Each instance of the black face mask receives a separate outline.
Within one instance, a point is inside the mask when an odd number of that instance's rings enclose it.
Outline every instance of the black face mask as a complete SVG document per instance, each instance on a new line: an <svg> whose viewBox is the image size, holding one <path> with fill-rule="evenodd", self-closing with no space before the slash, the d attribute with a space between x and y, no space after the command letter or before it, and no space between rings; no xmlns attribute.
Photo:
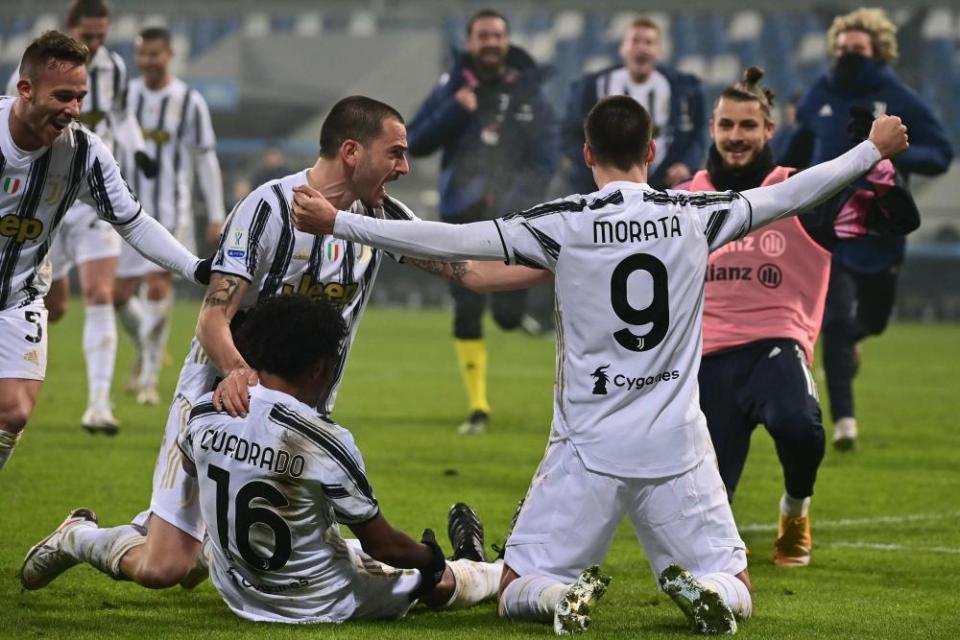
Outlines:
<svg viewBox="0 0 960 640"><path fill-rule="evenodd" d="M845 53L835 60L833 71L834 78L839 86L848 86L860 78L869 65L870 60L866 57L860 54L852 53Z"/></svg>

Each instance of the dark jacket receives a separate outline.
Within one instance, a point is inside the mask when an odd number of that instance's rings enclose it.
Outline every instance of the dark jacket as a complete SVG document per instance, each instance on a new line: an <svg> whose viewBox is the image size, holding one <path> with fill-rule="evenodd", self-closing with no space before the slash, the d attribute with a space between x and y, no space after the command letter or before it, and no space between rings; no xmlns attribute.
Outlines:
<svg viewBox="0 0 960 640"><path fill-rule="evenodd" d="M440 184L440 214L443 219L454 222L466 222L478 217L493 217L529 207L543 200L545 190L559 163L559 133L556 118L541 89L544 72L527 53L516 47L511 47L507 58L508 74L496 83L483 82L477 87L478 109L472 113L464 109L453 97L472 74L472 61L467 53L458 54L451 69L444 75L420 108L408 126L409 153L415 157L426 156L442 148Z"/></svg>
<svg viewBox="0 0 960 640"><path fill-rule="evenodd" d="M701 166L706 157L707 145L707 122L704 99L699 79L692 75L679 72L668 67L658 66L657 70L665 76L671 87L671 101L668 125L673 138L668 153L648 180L651 186L658 189L665 188L664 180L667 169L677 162L685 164L693 174ZM593 192L597 189L591 173L584 163L582 152L584 141L583 125L588 112L603 95L598 95L598 85L606 85L601 79L623 66L619 65L586 75L573 84L562 127L563 154L570 162L570 186L572 191L584 194Z"/></svg>
<svg viewBox="0 0 960 640"><path fill-rule="evenodd" d="M866 107L877 115L882 113L899 116L907 127L911 147L893 160L898 170L907 178L913 172L928 175L944 173L949 167L953 154L944 129L928 105L912 90L900 81L890 67L870 59L853 82L838 83L830 73L820 77L798 103L797 126L780 161L783 165L803 167L827 161L840 155L852 146L847 130L851 106ZM902 262L906 242L901 238L868 238L841 242L834 251L835 261L852 270L867 273L878 272Z"/></svg>

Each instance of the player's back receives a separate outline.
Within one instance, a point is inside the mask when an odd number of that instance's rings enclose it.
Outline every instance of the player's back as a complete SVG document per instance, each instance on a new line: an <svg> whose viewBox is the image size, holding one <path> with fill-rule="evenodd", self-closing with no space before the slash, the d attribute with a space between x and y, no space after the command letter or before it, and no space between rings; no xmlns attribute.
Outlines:
<svg viewBox="0 0 960 640"><path fill-rule="evenodd" d="M558 371L553 438L571 438L587 465L599 471L627 477L662 477L682 472L699 462L710 444L700 409L697 380L700 356L704 275L710 247L730 237L729 225L742 225L745 206L736 194L698 194L656 191L641 183L615 182L586 197L577 196L582 204L560 212L556 221L541 223L535 214L526 221L533 232L549 235L558 243L555 269L560 331L558 337Z"/></svg>
<svg viewBox="0 0 960 640"><path fill-rule="evenodd" d="M259 386L251 389L250 410L246 418L233 418L213 410L209 395L196 405L180 442L181 450L195 463L200 490L201 513L210 538L210 578L234 613L248 619L299 622L339 622L349 617L356 606L349 585L353 569L337 523L361 523L380 512L364 472L363 460L349 432L324 418L291 396Z"/></svg>

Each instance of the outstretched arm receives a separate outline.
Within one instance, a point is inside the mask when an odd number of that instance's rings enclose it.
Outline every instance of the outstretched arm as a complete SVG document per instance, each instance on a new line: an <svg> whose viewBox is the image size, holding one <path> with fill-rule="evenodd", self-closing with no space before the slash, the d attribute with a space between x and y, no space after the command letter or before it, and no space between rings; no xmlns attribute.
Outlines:
<svg viewBox="0 0 960 640"><path fill-rule="evenodd" d="M513 266L491 261L472 261L446 262L407 258L403 262L478 293L485 293L523 289L552 281L553 277L551 272L517 265Z"/></svg>

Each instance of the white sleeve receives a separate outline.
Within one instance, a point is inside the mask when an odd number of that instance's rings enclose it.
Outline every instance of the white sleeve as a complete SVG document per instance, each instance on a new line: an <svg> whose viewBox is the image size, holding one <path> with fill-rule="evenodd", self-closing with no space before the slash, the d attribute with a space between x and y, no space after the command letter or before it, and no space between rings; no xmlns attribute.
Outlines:
<svg viewBox="0 0 960 640"><path fill-rule="evenodd" d="M80 200L96 208L100 218L113 224L123 224L135 218L143 208L125 181L116 160L98 136L78 128L73 130L73 136L84 136L90 146L86 178L78 194Z"/></svg>
<svg viewBox="0 0 960 640"><path fill-rule="evenodd" d="M129 80L125 65L121 57L115 53L111 53L119 75L118 90L114 96L109 116L111 120L113 134L118 144L132 154L138 151L144 151L146 147L141 128L134 115L128 103L128 96Z"/></svg>
<svg viewBox="0 0 960 640"><path fill-rule="evenodd" d="M418 258L441 260L506 260L505 246L495 221L485 221L460 225L425 221L383 220L339 210L332 234L339 238L358 242L401 255Z"/></svg>
<svg viewBox="0 0 960 640"><path fill-rule="evenodd" d="M882 157L872 141L866 140L835 159L814 166L801 172L778 184L744 191L742 195L752 206L752 216L750 230L763 226L785 216L788 212L798 213L816 206L834 195L870 170Z"/></svg>
<svg viewBox="0 0 960 640"><path fill-rule="evenodd" d="M227 219L221 235L219 246L212 265L212 271L238 276L250 282L255 282L262 261L270 261L275 253L282 222L279 214L273 212L274 203L263 196L263 192L259 188L236 205Z"/></svg>
<svg viewBox="0 0 960 640"><path fill-rule="evenodd" d="M325 459L320 480L321 491L332 507L339 522L343 524L361 524L374 518L379 512L379 506L373 490L366 476L364 461L351 436L345 436L335 440L331 437L328 441L329 454Z"/></svg>
<svg viewBox="0 0 960 640"><path fill-rule="evenodd" d="M568 225L567 212L580 211L586 206L581 195L575 195L567 198L547 202L525 210L507 215L496 221L504 246L505 261L509 264L521 265L532 268L554 270L565 238Z"/></svg>
<svg viewBox="0 0 960 640"><path fill-rule="evenodd" d="M200 260L182 245L155 219L147 215L139 215L129 221L114 225L118 233L132 246L146 258L167 270L179 274L189 281L197 283L195 273Z"/></svg>
<svg viewBox="0 0 960 640"><path fill-rule="evenodd" d="M221 170L215 151L211 149L197 152L194 158L200 189L207 207L207 214L208 222L215 223L223 222L224 216L223 184Z"/></svg>

